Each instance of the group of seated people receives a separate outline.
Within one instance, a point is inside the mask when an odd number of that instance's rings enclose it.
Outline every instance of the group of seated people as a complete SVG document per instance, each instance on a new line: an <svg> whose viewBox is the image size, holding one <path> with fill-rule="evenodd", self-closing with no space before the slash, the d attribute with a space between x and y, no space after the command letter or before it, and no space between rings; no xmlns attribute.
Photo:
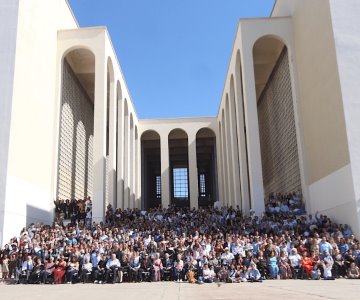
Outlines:
<svg viewBox="0 0 360 300"><path fill-rule="evenodd" d="M190 210L183 208L170 207L166 209L157 208L148 211L132 210L116 210L116 217L105 223L87 225L76 220L66 225L57 224L53 226L34 224L22 230L20 235L11 239L0 252L0 260L3 278L14 278L17 283L52 283L57 284L83 282L105 283L153 281L187 281L192 283L233 282L260 282L266 279L331 279L340 278L359 279L360 251L360 243L354 236L349 226L335 223L325 215L304 215L288 214L285 222L282 216L275 214L260 216L243 216L239 208L204 208Z"/></svg>
<svg viewBox="0 0 360 300"><path fill-rule="evenodd" d="M266 213L269 214L301 214L305 213L305 206L302 197L301 192L293 192L285 194L279 193L270 193L268 199L265 199Z"/></svg>
<svg viewBox="0 0 360 300"><path fill-rule="evenodd" d="M64 200L62 199L58 199L54 201L55 209L55 219L58 224L62 225L64 220L71 220L72 223L75 223L75 221L81 222L85 224L91 223L92 214L92 201L90 195L85 199L68 199Z"/></svg>

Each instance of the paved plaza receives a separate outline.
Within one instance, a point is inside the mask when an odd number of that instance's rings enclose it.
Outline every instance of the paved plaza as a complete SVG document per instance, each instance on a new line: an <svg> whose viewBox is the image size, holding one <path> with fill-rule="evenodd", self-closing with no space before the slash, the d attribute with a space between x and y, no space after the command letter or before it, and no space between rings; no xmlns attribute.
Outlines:
<svg viewBox="0 0 360 300"><path fill-rule="evenodd" d="M38 300L47 299L80 299L109 299L124 299L151 300L155 299L174 300L197 299L195 300L226 299L284 299L288 300L295 299L360 299L360 280L348 280L343 279L334 281L308 281L304 280L268 281L261 283L219 284L206 284L200 285L184 283L167 282L134 284L129 283L110 285L81 284L69 285L0 285L0 291L1 299L33 299Z"/></svg>

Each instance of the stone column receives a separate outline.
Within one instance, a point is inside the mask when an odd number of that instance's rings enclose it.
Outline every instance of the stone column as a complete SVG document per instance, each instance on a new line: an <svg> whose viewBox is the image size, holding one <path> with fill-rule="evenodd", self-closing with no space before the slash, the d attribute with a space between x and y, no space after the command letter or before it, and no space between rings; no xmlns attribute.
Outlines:
<svg viewBox="0 0 360 300"><path fill-rule="evenodd" d="M135 207L139 209L141 209L141 162L141 144L138 129L136 126L135 137L136 137L135 142L136 171L135 193L136 197L136 203Z"/></svg>
<svg viewBox="0 0 360 300"><path fill-rule="evenodd" d="M233 148L231 136L231 131L232 129L230 123L230 115L229 98L227 93L226 97L225 114L225 124L224 122L225 128L226 143L225 145L227 164L228 183L229 191L229 197L227 200L228 206L233 206L235 202L234 180L234 165L235 163L232 158L232 148Z"/></svg>
<svg viewBox="0 0 360 300"><path fill-rule="evenodd" d="M106 159L106 128L107 106L107 70L105 57L104 53L96 53L95 66L95 85L94 108L94 133L93 156L93 192L92 215L93 221L97 222L104 221L105 213L105 181Z"/></svg>
<svg viewBox="0 0 360 300"><path fill-rule="evenodd" d="M116 86L113 79L110 79L109 107L109 173L107 174L109 182L109 202L115 209L116 203L117 205L116 198L116 182L117 178L116 173L117 175L116 154L117 149L116 140L116 131L117 109L116 90L115 91Z"/></svg>
<svg viewBox="0 0 360 300"><path fill-rule="evenodd" d="M130 176L129 185L130 187L129 192L130 190L129 208L133 209L135 206L135 178L135 146L134 148L135 141L134 128L134 124L132 116L131 115L130 126L130 153L129 157L130 167L129 178Z"/></svg>
<svg viewBox="0 0 360 300"><path fill-rule="evenodd" d="M198 178L197 163L196 142L196 135L194 134L189 134L188 137L188 152L189 174L189 178L190 200L190 209L196 208L197 210L198 206L198 199L199 195L198 188Z"/></svg>
<svg viewBox="0 0 360 300"><path fill-rule="evenodd" d="M247 141L248 164L249 170L250 189L252 209L254 210L256 214L261 214L265 211L264 200L264 195L262 171L260 143L257 107L257 102L255 84L252 51L252 45L248 44L244 41L243 42L242 62L244 99L245 119L247 131L246 133Z"/></svg>
<svg viewBox="0 0 360 300"><path fill-rule="evenodd" d="M227 157L227 143L225 127L225 114L223 110L221 118L221 128L222 148L222 155L223 175L223 179L224 187L223 185L225 199L223 201L223 205L228 207L230 195L229 190L229 177Z"/></svg>
<svg viewBox="0 0 360 300"><path fill-rule="evenodd" d="M119 208L123 208L124 206L124 148L123 150L124 144L124 120L123 107L123 103L122 99L117 99L118 103L117 107L118 113L118 138L117 143L118 141L117 150L118 155L117 172L117 203L116 207Z"/></svg>
<svg viewBox="0 0 360 300"><path fill-rule="evenodd" d="M236 120L236 112L237 110L235 104L234 86L232 84L230 88L229 109L229 117L230 131L229 129L231 144L231 155L233 176L234 198L232 204L235 209L237 205L241 206L241 184L240 180L239 161L238 152L239 154L238 145L238 134Z"/></svg>
<svg viewBox="0 0 360 300"><path fill-rule="evenodd" d="M217 172L218 192L218 199L222 205L225 203L223 202L225 197L224 192L225 194L224 188L224 184L223 165L222 160L223 162L222 151L222 138L221 127L220 122L217 127L216 146L216 154L217 160L216 158L217 166L216 165Z"/></svg>
<svg viewBox="0 0 360 300"><path fill-rule="evenodd" d="M163 208L167 208L169 206L170 202L170 186L169 182L170 178L169 153L168 135L161 135L160 139L161 147L161 200L162 206Z"/></svg>
<svg viewBox="0 0 360 300"><path fill-rule="evenodd" d="M129 208L130 196L130 123L129 112L124 118L124 200L123 207L124 209Z"/></svg>
<svg viewBox="0 0 360 300"><path fill-rule="evenodd" d="M247 139L245 133L245 123L244 116L245 118L244 107L244 102L242 92L242 70L240 62L237 66L236 72L235 89L235 99L237 127L238 137L238 157L240 164L239 168L240 168L241 194L241 209L243 214L248 215L250 210L249 187L248 168L247 149L246 147L247 143Z"/></svg>

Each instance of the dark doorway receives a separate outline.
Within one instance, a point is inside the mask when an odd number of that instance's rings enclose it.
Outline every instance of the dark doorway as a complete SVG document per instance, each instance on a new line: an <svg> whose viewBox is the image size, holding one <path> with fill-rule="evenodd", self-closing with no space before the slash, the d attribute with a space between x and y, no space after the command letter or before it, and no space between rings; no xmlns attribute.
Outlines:
<svg viewBox="0 0 360 300"><path fill-rule="evenodd" d="M208 128L204 128L199 130L196 136L197 161L198 179L198 185L199 194L198 203L199 207L212 207L217 199L217 190L216 167L216 138L214 132Z"/></svg>
<svg viewBox="0 0 360 300"><path fill-rule="evenodd" d="M160 141L160 137L158 133L154 131L147 131L142 134L141 140L142 170L142 199L141 208L147 210L153 208L159 207L161 204L161 164Z"/></svg>

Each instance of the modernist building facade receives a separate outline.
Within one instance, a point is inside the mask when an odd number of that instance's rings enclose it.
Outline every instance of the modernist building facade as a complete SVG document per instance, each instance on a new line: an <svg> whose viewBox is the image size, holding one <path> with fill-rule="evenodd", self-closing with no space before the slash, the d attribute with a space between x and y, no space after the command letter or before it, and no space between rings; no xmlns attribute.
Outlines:
<svg viewBox="0 0 360 300"><path fill-rule="evenodd" d="M350 224L356 234L360 233L360 88L358 82L360 75L360 26L358 16L360 5L357 0L277 0L269 18L240 20L234 43L218 113L213 117L142 120L138 117L108 33L105 27L80 28L66 0L7 0L0 3L0 58L0 244L4 243L21 228L33 222L52 223L54 216L54 200L91 197L93 201L93 220L103 221L107 203L122 209L131 208L148 209L161 204L194 207L213 205L217 200L221 205L239 207L246 215L252 210L259 214L264 213L264 199L270 193L300 191L303 195L307 212L327 214L339 222Z"/></svg>

